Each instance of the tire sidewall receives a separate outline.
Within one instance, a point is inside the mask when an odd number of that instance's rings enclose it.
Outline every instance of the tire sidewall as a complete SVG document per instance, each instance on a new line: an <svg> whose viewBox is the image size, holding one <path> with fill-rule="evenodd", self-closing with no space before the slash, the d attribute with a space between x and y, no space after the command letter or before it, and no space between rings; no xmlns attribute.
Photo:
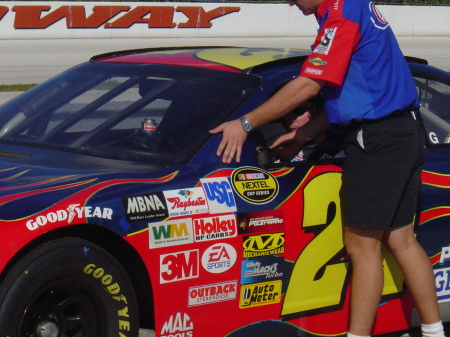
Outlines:
<svg viewBox="0 0 450 337"><path fill-rule="evenodd" d="M131 283L122 267L111 255L101 248L87 241L74 238L64 238L47 243L29 253L14 266L8 274L0 288L0 336L19 337L18 326L29 303L44 289L52 284L68 282L79 287L88 294L95 303L100 312L95 313L101 318L101 337L110 337L114 336L133 337L138 336L138 314L135 296Z"/></svg>

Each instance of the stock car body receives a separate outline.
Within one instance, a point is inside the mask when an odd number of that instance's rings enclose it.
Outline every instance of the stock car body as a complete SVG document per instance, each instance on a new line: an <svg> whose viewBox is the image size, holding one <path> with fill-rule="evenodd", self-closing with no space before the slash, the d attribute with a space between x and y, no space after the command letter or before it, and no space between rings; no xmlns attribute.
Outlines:
<svg viewBox="0 0 450 337"><path fill-rule="evenodd" d="M159 337L334 336L346 333L349 307L350 264L343 245L339 195L343 159L329 154L339 152L339 142L331 141L317 150L322 154L297 163L274 163L266 147L283 125L278 120L249 134L240 163L224 164L215 154L221 135L211 136L208 131L226 120L235 119L265 101L278 88L298 74L308 51L281 49L222 48L174 48L127 51L100 55L41 84L0 107L0 233L2 240L0 260L0 336L58 336L135 337L152 331ZM423 60L408 58L422 104L417 116L424 124L427 141L420 212L417 217L417 235L433 265L442 316L447 321L450 308L450 191L450 75L426 64ZM373 333L378 334L408 329L419 324L417 311L392 256L386 251L384 255L385 279L383 294Z"/></svg>

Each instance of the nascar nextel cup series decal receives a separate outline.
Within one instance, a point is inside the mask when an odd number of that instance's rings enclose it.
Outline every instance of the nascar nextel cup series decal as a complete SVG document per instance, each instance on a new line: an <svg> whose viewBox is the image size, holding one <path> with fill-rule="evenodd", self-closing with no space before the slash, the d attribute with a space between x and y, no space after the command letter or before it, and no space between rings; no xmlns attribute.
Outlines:
<svg viewBox="0 0 450 337"><path fill-rule="evenodd" d="M262 204L267 203L274 199L278 193L279 189L278 181L268 172L258 168L252 167L242 167L233 171L231 178L233 187L236 193L243 199L248 202L255 204Z"/></svg>

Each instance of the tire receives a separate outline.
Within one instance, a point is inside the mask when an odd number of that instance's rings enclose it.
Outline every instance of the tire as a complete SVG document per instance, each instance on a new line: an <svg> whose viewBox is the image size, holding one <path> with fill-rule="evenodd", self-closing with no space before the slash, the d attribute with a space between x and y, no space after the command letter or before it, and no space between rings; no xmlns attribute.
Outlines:
<svg viewBox="0 0 450 337"><path fill-rule="evenodd" d="M139 320L136 299L132 285L122 266L106 251L90 242L75 238L65 238L52 241L36 248L19 261L10 271L0 286L0 336L17 337L137 337L139 333Z"/></svg>

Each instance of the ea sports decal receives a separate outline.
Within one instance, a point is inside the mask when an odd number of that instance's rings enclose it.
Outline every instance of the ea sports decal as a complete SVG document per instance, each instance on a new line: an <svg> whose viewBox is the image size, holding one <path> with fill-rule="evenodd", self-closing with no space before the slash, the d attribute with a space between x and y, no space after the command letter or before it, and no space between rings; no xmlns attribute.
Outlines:
<svg viewBox="0 0 450 337"><path fill-rule="evenodd" d="M389 27L389 23L387 21L383 16L376 6L371 2L370 1L369 7L371 14L371 20L375 27L383 30Z"/></svg>
<svg viewBox="0 0 450 337"><path fill-rule="evenodd" d="M235 264L237 257L236 251L233 246L225 243L219 243L209 247L203 254L201 261L204 268L207 271L215 274L222 273L230 269Z"/></svg>
<svg viewBox="0 0 450 337"><path fill-rule="evenodd" d="M238 195L244 200L253 204L264 204L270 202L277 196L279 189L278 181L268 172L254 167L242 167L233 171L231 178L233 188Z"/></svg>

